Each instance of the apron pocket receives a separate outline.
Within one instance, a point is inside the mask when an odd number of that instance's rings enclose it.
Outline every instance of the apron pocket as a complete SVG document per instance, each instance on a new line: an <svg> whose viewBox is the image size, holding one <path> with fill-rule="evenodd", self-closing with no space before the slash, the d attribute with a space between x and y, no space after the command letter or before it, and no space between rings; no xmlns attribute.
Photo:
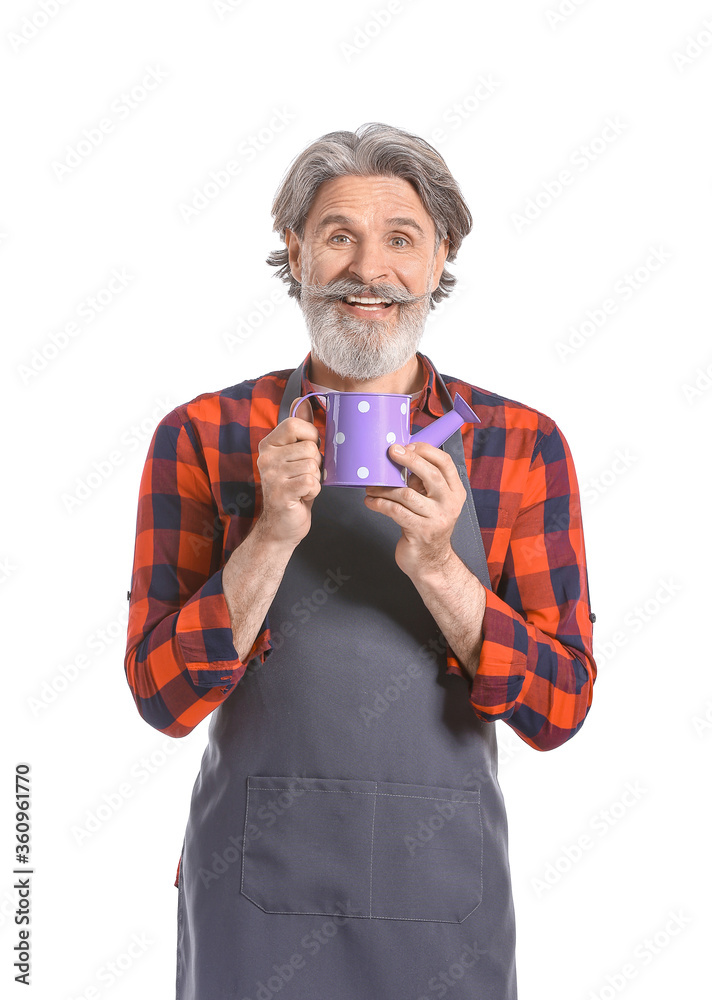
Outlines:
<svg viewBox="0 0 712 1000"><path fill-rule="evenodd" d="M373 884L371 915L377 917L453 922L462 922L482 902L483 846L479 790L456 790L433 786L378 782L376 800L372 870Z"/></svg>
<svg viewBox="0 0 712 1000"><path fill-rule="evenodd" d="M330 779L249 776L247 780L247 796L241 892L268 913L342 913L345 906L352 915L369 916L370 853L374 782Z"/></svg>
<svg viewBox="0 0 712 1000"><path fill-rule="evenodd" d="M462 790L390 782L309 778L248 776L241 892L266 913L304 913L461 923L480 904L482 896L483 847L479 789Z"/></svg>

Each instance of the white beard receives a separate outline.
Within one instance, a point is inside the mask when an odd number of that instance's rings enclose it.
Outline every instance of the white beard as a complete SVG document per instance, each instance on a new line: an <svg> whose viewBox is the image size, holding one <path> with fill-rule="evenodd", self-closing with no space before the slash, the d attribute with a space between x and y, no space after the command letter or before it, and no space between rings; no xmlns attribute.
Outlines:
<svg viewBox="0 0 712 1000"><path fill-rule="evenodd" d="M326 299L303 287L300 302L308 329L313 356L341 378L365 381L393 373L403 367L415 354L423 334L430 305L430 296L426 295L419 301L393 304L391 310L399 309L399 315L394 318L372 320L344 314L338 302ZM388 299L388 286L379 284L379 294Z"/></svg>

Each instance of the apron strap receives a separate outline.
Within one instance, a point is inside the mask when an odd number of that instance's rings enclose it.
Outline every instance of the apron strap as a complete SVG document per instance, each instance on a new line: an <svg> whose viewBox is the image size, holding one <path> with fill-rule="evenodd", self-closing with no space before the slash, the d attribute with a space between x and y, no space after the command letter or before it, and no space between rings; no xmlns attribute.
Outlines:
<svg viewBox="0 0 712 1000"><path fill-rule="evenodd" d="M301 366L298 366L291 374L288 379L280 405L279 411L278 422L284 420L289 414L289 409L296 398L301 395Z"/></svg>
<svg viewBox="0 0 712 1000"><path fill-rule="evenodd" d="M491 584L484 547L471 488L467 474L461 433L459 429L441 446L452 458L466 493L466 499L453 531L451 542L454 551L468 568L486 588L491 589ZM291 404L301 393L301 365L289 376L279 408L279 423L288 416ZM449 411L453 406L452 399L446 386L438 371L432 366L435 372L445 409Z"/></svg>
<svg viewBox="0 0 712 1000"><path fill-rule="evenodd" d="M484 587L491 589L491 584L482 537L472 491L467 472L461 431L459 429L444 443L443 448L449 453L456 467L466 493L466 500L455 526L451 539L453 549ZM441 376L431 361L427 359L433 367L441 392L444 403L449 403L445 410L453 408L452 398Z"/></svg>

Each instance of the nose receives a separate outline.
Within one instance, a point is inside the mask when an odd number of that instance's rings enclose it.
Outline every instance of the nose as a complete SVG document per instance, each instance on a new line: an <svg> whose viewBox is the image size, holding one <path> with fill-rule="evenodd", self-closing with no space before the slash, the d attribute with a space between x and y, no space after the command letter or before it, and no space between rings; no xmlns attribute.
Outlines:
<svg viewBox="0 0 712 1000"><path fill-rule="evenodd" d="M389 267L385 257L385 249L379 239L361 239L354 248L353 254L348 267L349 274L364 284L374 283L379 280L385 280L389 274Z"/></svg>

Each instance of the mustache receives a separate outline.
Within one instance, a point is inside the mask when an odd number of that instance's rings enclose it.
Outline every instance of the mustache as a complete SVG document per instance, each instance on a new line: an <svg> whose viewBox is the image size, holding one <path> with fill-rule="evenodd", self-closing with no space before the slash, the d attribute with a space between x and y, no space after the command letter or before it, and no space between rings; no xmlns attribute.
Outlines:
<svg viewBox="0 0 712 1000"><path fill-rule="evenodd" d="M409 305L421 302L430 298L431 293L427 292L420 295L414 295L399 287L386 283L374 283L366 285L349 279L337 279L323 285L302 283L302 290L327 302L338 301L349 295L377 297L389 300L402 305Z"/></svg>

